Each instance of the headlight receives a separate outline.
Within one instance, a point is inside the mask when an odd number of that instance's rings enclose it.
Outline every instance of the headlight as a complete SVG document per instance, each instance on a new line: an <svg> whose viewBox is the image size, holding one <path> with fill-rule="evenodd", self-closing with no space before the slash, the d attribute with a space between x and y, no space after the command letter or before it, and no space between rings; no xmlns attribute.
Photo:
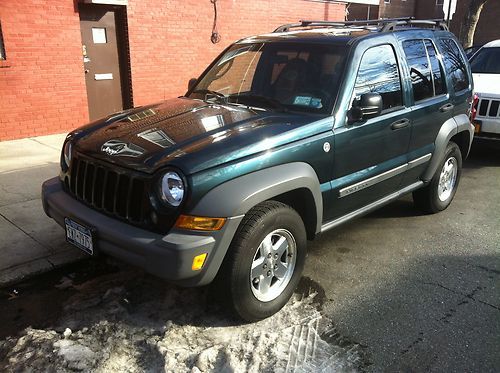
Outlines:
<svg viewBox="0 0 500 373"><path fill-rule="evenodd" d="M160 192L160 196L163 201L173 206L179 206L183 199L185 190L184 183L180 175L173 171L169 171L162 177L161 181Z"/></svg>
<svg viewBox="0 0 500 373"><path fill-rule="evenodd" d="M64 146L63 151L63 155L66 168L69 168L71 162L72 156L72 145L71 141L67 141Z"/></svg>

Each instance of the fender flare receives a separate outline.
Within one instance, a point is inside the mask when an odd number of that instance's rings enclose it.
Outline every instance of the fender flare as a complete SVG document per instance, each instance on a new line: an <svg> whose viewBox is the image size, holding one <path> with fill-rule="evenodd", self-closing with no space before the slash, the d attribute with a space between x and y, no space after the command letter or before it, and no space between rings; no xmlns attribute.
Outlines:
<svg viewBox="0 0 500 373"><path fill-rule="evenodd" d="M319 181L316 172L309 164L302 162L293 162L267 168L244 175L228 181L216 187L208 192L189 213L193 215L202 216L234 217L244 215L253 207L259 203L284 193L299 189L308 189L314 199L316 214L316 232L320 232L323 218L323 204Z"/></svg>
<svg viewBox="0 0 500 373"><path fill-rule="evenodd" d="M433 155L426 170L421 178L425 182L430 181L434 175L445 154L446 148L451 138L460 132L468 131L470 135L470 139L472 140L474 131L473 127L470 122L466 114L461 114L452 118L451 118L444 122L439 131L435 141L435 147ZM470 140L467 154L472 143Z"/></svg>

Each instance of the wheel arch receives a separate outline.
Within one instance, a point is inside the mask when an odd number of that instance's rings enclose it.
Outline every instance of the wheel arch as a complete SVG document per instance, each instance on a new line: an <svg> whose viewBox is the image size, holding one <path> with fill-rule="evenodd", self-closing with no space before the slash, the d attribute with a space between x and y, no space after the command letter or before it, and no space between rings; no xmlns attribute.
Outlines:
<svg viewBox="0 0 500 373"><path fill-rule="evenodd" d="M471 137L468 131L461 131L451 137L450 140L451 141L457 144L460 150L462 157L464 161L467 157L470 149Z"/></svg>
<svg viewBox="0 0 500 373"><path fill-rule="evenodd" d="M274 197L272 199L283 203L293 208L300 215L305 226L308 240L314 239L317 233L317 228L318 218L314 206L314 198L310 190L306 188L298 188Z"/></svg>
<svg viewBox="0 0 500 373"><path fill-rule="evenodd" d="M271 167L238 177L224 183L209 191L189 213L193 215L206 216L232 217L245 215L250 209L258 204L267 200L277 200L295 208L304 221L309 238L320 232L323 215L323 205L320 184L315 171L309 164L302 162L294 162Z"/></svg>
<svg viewBox="0 0 500 373"><path fill-rule="evenodd" d="M469 120L468 116L464 114L460 114L447 120L441 127L436 138L434 152L427 169L422 177L423 181L427 182L431 180L444 156L447 145L450 141L456 142L460 149L463 159L465 159L469 153L474 131L473 127Z"/></svg>

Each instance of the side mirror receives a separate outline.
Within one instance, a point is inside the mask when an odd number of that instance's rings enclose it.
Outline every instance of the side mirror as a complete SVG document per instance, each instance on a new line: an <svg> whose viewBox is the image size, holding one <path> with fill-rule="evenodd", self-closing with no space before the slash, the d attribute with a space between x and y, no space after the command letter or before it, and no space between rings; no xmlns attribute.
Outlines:
<svg viewBox="0 0 500 373"><path fill-rule="evenodd" d="M361 95L361 96L358 100L354 100L352 107L348 113L348 118L350 123L358 122L359 121L369 119L377 116L381 114L383 107L383 101L381 95L377 93L366 93Z"/></svg>
<svg viewBox="0 0 500 373"><path fill-rule="evenodd" d="M197 82L197 78L191 78L188 83L188 90L190 90L195 86Z"/></svg>

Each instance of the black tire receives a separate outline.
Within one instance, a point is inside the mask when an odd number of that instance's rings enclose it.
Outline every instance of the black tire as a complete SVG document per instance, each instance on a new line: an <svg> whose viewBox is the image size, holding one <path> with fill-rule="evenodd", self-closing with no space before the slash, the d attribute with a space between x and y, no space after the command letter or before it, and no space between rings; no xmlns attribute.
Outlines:
<svg viewBox="0 0 500 373"><path fill-rule="evenodd" d="M448 207L455 196L459 183L462 167L462 156L459 147L453 142L449 142L447 146L444 158L438 167L433 177L427 186L412 193L415 206L426 213L432 214L442 211ZM451 161L449 160L453 158L456 163L456 177L450 192L445 199L440 198L439 189L441 175L444 165Z"/></svg>
<svg viewBox="0 0 500 373"><path fill-rule="evenodd" d="M257 321L268 317L276 313L285 305L292 295L300 279L303 270L306 254L307 237L303 221L297 212L289 206L277 201L266 201L252 208L246 215L235 234L223 265L221 280L218 285L224 284L231 305L236 314L246 321ZM272 239L277 231L290 233L296 245L294 270L290 269L286 273L292 273L288 281L283 281L278 288L282 288L281 293L274 299L266 301L259 300L253 291L259 292L256 287L252 291L252 286L257 286L251 278L251 266L255 263L259 247L269 235ZM285 237L288 252L292 252L293 245L289 235ZM278 283L278 279L273 272L274 285ZM289 254L284 255L285 260L291 260ZM265 256L263 260L272 260Z"/></svg>

